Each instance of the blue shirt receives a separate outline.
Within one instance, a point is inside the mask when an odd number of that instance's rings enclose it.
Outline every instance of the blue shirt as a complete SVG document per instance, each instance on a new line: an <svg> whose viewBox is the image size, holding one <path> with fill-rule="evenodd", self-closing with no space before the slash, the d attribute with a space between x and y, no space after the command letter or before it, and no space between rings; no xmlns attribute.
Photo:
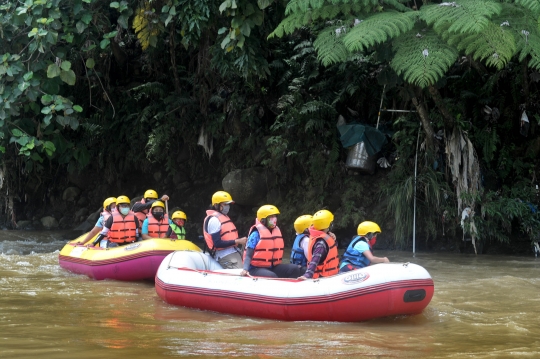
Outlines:
<svg viewBox="0 0 540 359"><path fill-rule="evenodd" d="M104 219L103 215L100 215L100 216L95 225L96 226L94 227L103 228L104 224Z"/></svg>
<svg viewBox="0 0 540 359"><path fill-rule="evenodd" d="M369 244L362 240L360 240L355 244L353 248L360 253L362 253L367 250L370 250L369 245ZM340 265L340 269L349 263L346 261L342 261L342 262Z"/></svg>
<svg viewBox="0 0 540 359"><path fill-rule="evenodd" d="M260 235L258 231L256 230L254 230L249 236L246 246L253 249L256 247L260 240Z"/></svg>

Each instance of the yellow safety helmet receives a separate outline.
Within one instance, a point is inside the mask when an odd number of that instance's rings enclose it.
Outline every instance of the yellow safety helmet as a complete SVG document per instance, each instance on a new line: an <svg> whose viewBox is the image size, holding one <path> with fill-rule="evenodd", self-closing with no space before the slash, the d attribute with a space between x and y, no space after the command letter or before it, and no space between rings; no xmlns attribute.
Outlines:
<svg viewBox="0 0 540 359"><path fill-rule="evenodd" d="M159 198L157 192L151 189L148 190L144 192L144 198L155 199Z"/></svg>
<svg viewBox="0 0 540 359"><path fill-rule="evenodd" d="M279 210L275 206L271 205L263 205L258 209L257 214L257 218L259 221L271 215L275 215L280 214Z"/></svg>
<svg viewBox="0 0 540 359"><path fill-rule="evenodd" d="M380 233L382 232L378 224L374 222L370 221L364 221L358 225L357 232L358 235L363 236L369 233Z"/></svg>
<svg viewBox="0 0 540 359"><path fill-rule="evenodd" d="M171 219L183 219L187 221L187 219L186 214L182 211L175 211L172 215Z"/></svg>
<svg viewBox="0 0 540 359"><path fill-rule="evenodd" d="M219 191L215 193L214 193L212 197L212 205L223 203L229 204L230 203L234 203L234 202L230 194L224 191Z"/></svg>
<svg viewBox="0 0 540 359"><path fill-rule="evenodd" d="M165 209L165 206L163 202L158 200L159 201L154 201L151 206L151 208L158 207L163 207L161 208Z"/></svg>
<svg viewBox="0 0 540 359"><path fill-rule="evenodd" d="M103 203L103 208L107 208L110 204L115 203L116 205L116 202L117 198L115 197L110 197L106 199L105 199Z"/></svg>
<svg viewBox="0 0 540 359"><path fill-rule="evenodd" d="M302 215L295 220L294 225L294 226L296 233L302 233L313 224L313 216L311 215Z"/></svg>
<svg viewBox="0 0 540 359"><path fill-rule="evenodd" d="M320 210L313 215L313 228L317 230L323 230L329 228L334 219L334 216L330 211L326 210Z"/></svg>
<svg viewBox="0 0 540 359"><path fill-rule="evenodd" d="M130 204L131 201L130 200L127 196L123 195L122 195L116 198L116 205L118 206L120 204L125 203Z"/></svg>

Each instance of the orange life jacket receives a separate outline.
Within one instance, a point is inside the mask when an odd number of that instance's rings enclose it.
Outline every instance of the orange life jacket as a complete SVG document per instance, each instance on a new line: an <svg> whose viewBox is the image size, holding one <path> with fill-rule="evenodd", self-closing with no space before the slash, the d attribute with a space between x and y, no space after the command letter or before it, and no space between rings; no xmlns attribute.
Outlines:
<svg viewBox="0 0 540 359"><path fill-rule="evenodd" d="M135 216L139 219L139 223L143 223L145 219L149 216L149 210L147 209L144 210L139 212L134 212ZM135 203L145 204L146 203L145 198L142 198L141 201Z"/></svg>
<svg viewBox="0 0 540 359"><path fill-rule="evenodd" d="M155 238L165 238L167 232L169 227L168 217L166 213L160 222L151 214L147 217L148 223L148 236Z"/></svg>
<svg viewBox="0 0 540 359"><path fill-rule="evenodd" d="M260 240L254 249L254 252L251 264L256 267L262 267L269 268L281 264L284 250L284 241L280 230L277 226L271 231L256 218L256 224L250 228L249 232L250 236L255 229L259 232ZM246 254L246 250L244 253L244 261Z"/></svg>
<svg viewBox="0 0 540 359"><path fill-rule="evenodd" d="M108 233L108 237L109 241L116 243L125 243L134 242L136 239L136 232L137 226L135 222L135 214L130 211L124 218L118 211L112 214L113 218L113 222L111 227Z"/></svg>
<svg viewBox="0 0 540 359"><path fill-rule="evenodd" d="M322 263L320 262L315 271L313 277L314 279L320 277L328 277L337 274L339 270L339 264L338 251L337 244L333 237L330 236L324 232L310 228L309 230L310 234L307 257L308 263L312 261L313 255L313 249L315 244L318 239L324 239L325 242L328 248L326 258L322 258Z"/></svg>
<svg viewBox="0 0 540 359"><path fill-rule="evenodd" d="M213 251L214 250L214 246L211 235L207 231L207 225L209 220L211 216L216 217L220 221L221 225L220 235L222 240L233 240L238 239L238 232L235 226L229 217L225 215L220 212L213 210L206 210L207 216L203 222L203 232L204 238L208 248ZM230 247L219 248L220 250L234 246L228 246Z"/></svg>

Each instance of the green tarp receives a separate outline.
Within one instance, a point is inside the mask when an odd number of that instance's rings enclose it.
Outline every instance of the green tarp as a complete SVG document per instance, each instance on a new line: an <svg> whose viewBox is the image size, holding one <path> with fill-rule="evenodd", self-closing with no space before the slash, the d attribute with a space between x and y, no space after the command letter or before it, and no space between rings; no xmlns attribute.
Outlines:
<svg viewBox="0 0 540 359"><path fill-rule="evenodd" d="M340 133L340 140L344 148L350 147L360 142L364 142L367 151L370 156L378 153L387 142L387 139L384 133L373 127L360 124L351 123L337 127Z"/></svg>

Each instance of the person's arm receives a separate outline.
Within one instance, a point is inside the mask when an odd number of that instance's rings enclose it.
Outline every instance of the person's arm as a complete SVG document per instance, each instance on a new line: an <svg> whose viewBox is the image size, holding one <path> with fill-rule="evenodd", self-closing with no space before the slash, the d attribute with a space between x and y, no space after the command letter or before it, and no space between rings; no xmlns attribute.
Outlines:
<svg viewBox="0 0 540 359"><path fill-rule="evenodd" d="M82 241L77 243L84 245L89 241L97 234L103 229L97 226L93 228L92 229Z"/></svg>
<svg viewBox="0 0 540 359"><path fill-rule="evenodd" d="M152 204L155 201L153 200L145 203L137 202L133 205L132 210L134 213L141 212L145 210L149 210L150 209Z"/></svg>
<svg viewBox="0 0 540 359"><path fill-rule="evenodd" d="M254 250L260 240L260 236L259 231L255 230L250 234L246 247L246 256L244 260L243 269L241 273L239 274L242 276L246 276L250 268L252 259L254 254Z"/></svg>
<svg viewBox="0 0 540 359"><path fill-rule="evenodd" d="M306 271L304 275L298 278L299 280L303 280L312 278L317 266L318 266L321 258L327 254L327 251L325 243L323 239L318 239L314 246L313 252L312 259L309 263Z"/></svg>
<svg viewBox="0 0 540 359"><path fill-rule="evenodd" d="M363 252L363 255L372 263L370 264L384 263L388 263L390 262L388 258L386 257L377 257L372 254L370 250L367 250Z"/></svg>
<svg viewBox="0 0 540 359"><path fill-rule="evenodd" d="M110 216L107 220L103 225L103 227L100 233L97 237L92 243L94 246L102 240L100 239L102 239L107 236L107 234L112 226L113 222L113 216Z"/></svg>

